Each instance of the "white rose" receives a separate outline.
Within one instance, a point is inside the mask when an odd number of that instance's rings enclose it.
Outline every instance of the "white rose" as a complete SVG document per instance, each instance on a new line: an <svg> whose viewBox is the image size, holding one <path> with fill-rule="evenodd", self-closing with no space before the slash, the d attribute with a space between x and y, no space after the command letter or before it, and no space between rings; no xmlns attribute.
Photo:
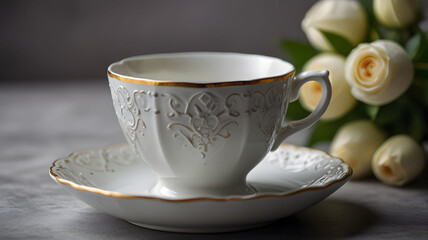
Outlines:
<svg viewBox="0 0 428 240"><path fill-rule="evenodd" d="M373 5L374 12L377 19L381 24L390 28L402 28L407 26L415 22L420 16L422 12L422 4L420 0L374 0Z"/></svg>
<svg viewBox="0 0 428 240"><path fill-rule="evenodd" d="M385 139L385 135L370 121L366 120L361 120L355 121L346 124L339 129L332 142L330 149L330 154L343 160L353 168L353 178L358 178L366 176L370 174L371 166L371 161L375 152Z"/></svg>
<svg viewBox="0 0 428 240"><path fill-rule="evenodd" d="M413 75L414 71L411 59L400 45L392 41L386 40L378 40L369 44L361 44L350 53L346 60L345 67L345 77L351 87L351 92L354 97L365 103L373 105L384 105L396 99L404 93L409 87L413 79Z"/></svg>
<svg viewBox="0 0 428 240"><path fill-rule="evenodd" d="M372 169L376 177L383 182L392 185L401 186L409 182L418 176L423 171L425 163L425 153L421 146L414 140L410 137L405 135L397 135L389 139L381 145L374 155L372 162Z"/></svg>
<svg viewBox="0 0 428 240"><path fill-rule="evenodd" d="M328 69L330 73L329 77L332 88L332 95L329 106L321 118L325 120L330 120L338 118L349 112L356 103L356 99L351 94L349 84L346 82L344 68L345 62L345 58L339 55L330 53L322 53L309 60L305 65L303 69L305 71L314 70L319 71ZM310 111L314 110L318 103L321 97L321 87L318 82L310 81L301 87L299 100L303 107Z"/></svg>
<svg viewBox="0 0 428 240"><path fill-rule="evenodd" d="M349 0L322 0L313 5L306 14L301 24L302 28L311 44L318 49L328 51L334 50L327 40L320 31L321 30L332 32L345 38L351 43L355 45L363 41L366 36L367 24L367 16L365 11L357 1Z"/></svg>

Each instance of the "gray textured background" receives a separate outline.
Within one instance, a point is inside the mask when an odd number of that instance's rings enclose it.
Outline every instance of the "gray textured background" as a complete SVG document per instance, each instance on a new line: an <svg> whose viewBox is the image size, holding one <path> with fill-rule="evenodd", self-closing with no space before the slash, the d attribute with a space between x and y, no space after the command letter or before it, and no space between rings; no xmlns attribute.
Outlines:
<svg viewBox="0 0 428 240"><path fill-rule="evenodd" d="M299 1L287 0L123 0L2 0L0 6L0 81L45 80L54 81L72 79L105 79L106 67L111 63L129 56L154 53L192 51L228 51L261 54L287 59L279 44L280 38L304 40L305 36L300 27L304 14L316 0L303 0ZM425 12L428 12L428 4L424 4ZM425 20L425 30L428 27Z"/></svg>
<svg viewBox="0 0 428 240"><path fill-rule="evenodd" d="M19 1L5 0L0 5L0 28L1 32L0 43L0 75L2 80L23 80L52 79L105 78L106 67L113 62L129 56L153 53L191 51L229 51L262 54L285 58L279 44L280 38L305 39L300 27L300 23L306 11L316 1L268 0L217 0L213 1L193 0L129 0L123 1L103 0L77 0L73 1L59 0L25 0Z"/></svg>

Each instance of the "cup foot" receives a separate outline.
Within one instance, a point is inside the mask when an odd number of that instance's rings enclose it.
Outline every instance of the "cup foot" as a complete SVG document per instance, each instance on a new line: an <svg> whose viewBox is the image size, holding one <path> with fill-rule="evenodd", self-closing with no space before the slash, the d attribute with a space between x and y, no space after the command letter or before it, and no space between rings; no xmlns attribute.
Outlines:
<svg viewBox="0 0 428 240"><path fill-rule="evenodd" d="M180 198L199 198L208 197L212 198L230 196L244 196L256 194L256 190L250 185L245 181L238 183L219 186L214 184L206 186L194 185L191 186L187 185L177 184L176 181L172 184L170 181L163 179L159 179L155 186L151 189L151 193L155 195L163 197Z"/></svg>

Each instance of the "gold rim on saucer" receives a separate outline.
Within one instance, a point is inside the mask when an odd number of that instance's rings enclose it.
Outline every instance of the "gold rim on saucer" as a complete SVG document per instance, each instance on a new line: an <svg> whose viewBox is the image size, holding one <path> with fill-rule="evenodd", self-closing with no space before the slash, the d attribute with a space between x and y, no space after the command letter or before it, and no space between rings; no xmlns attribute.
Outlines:
<svg viewBox="0 0 428 240"><path fill-rule="evenodd" d="M331 182L325 186L319 187L311 187L293 192L284 194L275 194L255 196L246 197L224 198L214 198L206 197L183 199L171 199L158 197L140 196L123 194L118 192L104 190L97 188L74 183L74 182L60 178L53 170L57 161L64 159L65 158L61 158L54 161L50 169L50 175L54 177L59 183L67 185L75 189L102 195L111 197L120 198L124 198L143 199L163 201L170 202L180 202L203 201L232 201L251 200L263 198L278 198L287 197L299 194L304 192L315 191L325 189L337 183L344 181L352 175L353 171L351 167L347 164L347 173L339 179ZM297 149L303 149L307 151L311 151L320 152L324 155L330 158L335 158L341 160L343 164L344 162L342 159L332 156L324 152L319 150L302 147L298 147L293 145L285 144L280 145L285 146ZM105 148L108 148L120 146L125 144L119 144L117 145L112 145ZM73 153L68 156L71 156L76 153Z"/></svg>

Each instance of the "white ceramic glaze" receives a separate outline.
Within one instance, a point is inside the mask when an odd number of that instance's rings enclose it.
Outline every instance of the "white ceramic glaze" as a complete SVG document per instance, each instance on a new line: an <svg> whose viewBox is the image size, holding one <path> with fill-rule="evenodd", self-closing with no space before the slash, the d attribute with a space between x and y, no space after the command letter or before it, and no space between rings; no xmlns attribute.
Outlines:
<svg viewBox="0 0 428 240"><path fill-rule="evenodd" d="M327 72L306 72L294 78L294 68L290 63L274 58L265 56L233 53L174 53L150 55L129 58L113 64L108 69L109 80L115 111L127 140L131 147L159 178L152 192L160 196L179 196L205 197L215 195L250 195L255 192L245 181L247 175L263 158L272 149L276 149L285 137L311 125L319 119L327 107L332 93ZM292 122L285 127L281 127L289 102L297 99L299 88L309 80L318 81L322 87L322 98L318 107L305 119Z"/></svg>
<svg viewBox="0 0 428 240"><path fill-rule="evenodd" d="M220 232L241 230L263 225L298 212L320 201L341 187L352 176L352 170L349 165L320 151L306 148L299 148L289 145L281 145L277 151L269 153L260 164L248 174L248 182L255 191L252 195L242 196L215 196L203 198L184 198L160 197L151 192L152 186L156 184L157 178L148 167L136 156L127 143L99 149L95 149L74 153L64 158L55 161L50 169L50 174L53 179L79 199L90 205L98 210L140 226L161 230L179 232Z"/></svg>

